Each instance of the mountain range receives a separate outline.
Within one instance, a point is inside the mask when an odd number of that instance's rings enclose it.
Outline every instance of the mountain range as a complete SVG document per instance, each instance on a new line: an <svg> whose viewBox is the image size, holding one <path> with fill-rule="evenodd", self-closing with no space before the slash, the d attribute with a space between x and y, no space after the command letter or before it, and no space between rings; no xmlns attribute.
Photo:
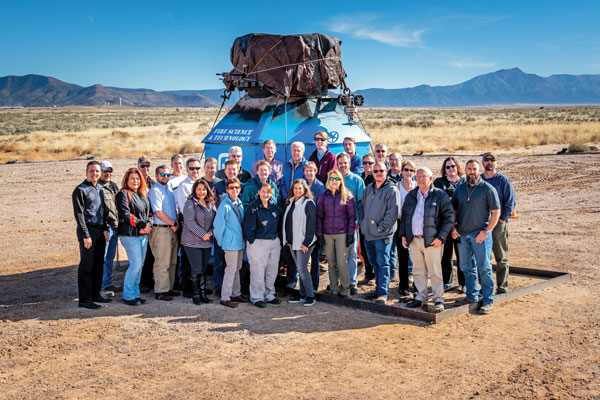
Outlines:
<svg viewBox="0 0 600 400"><path fill-rule="evenodd" d="M600 104L600 75L555 75L544 77L524 72L518 68L512 68L481 75L457 85L439 86L420 85L416 87L400 89L387 89L375 88L355 91L355 94L362 94L365 99L365 106L374 107L447 107L525 104ZM37 75L0 77L0 107L42 107L75 105L100 106L105 104L144 107L215 107L221 105L223 89L197 90L156 91L149 89L133 89L109 87L98 84L86 87L64 82L55 78ZM232 105L239 96L235 95L225 104Z"/></svg>

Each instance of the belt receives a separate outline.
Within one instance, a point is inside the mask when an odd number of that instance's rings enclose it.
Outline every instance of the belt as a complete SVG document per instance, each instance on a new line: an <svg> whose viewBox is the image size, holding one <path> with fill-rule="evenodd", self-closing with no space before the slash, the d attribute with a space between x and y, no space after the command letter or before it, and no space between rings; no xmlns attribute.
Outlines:
<svg viewBox="0 0 600 400"><path fill-rule="evenodd" d="M170 225L162 224L153 224L154 227L171 227Z"/></svg>
<svg viewBox="0 0 600 400"><path fill-rule="evenodd" d="M413 235L413 237L421 239L425 238L424 237L423 235Z"/></svg>

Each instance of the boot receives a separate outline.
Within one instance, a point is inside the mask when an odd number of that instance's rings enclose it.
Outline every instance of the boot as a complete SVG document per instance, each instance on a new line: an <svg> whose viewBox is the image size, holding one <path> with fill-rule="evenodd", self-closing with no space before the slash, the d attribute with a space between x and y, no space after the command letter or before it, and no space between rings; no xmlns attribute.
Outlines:
<svg viewBox="0 0 600 400"><path fill-rule="evenodd" d="M202 303L200 295L200 275L192 275L191 280L193 295L192 299L193 303L197 305L201 305Z"/></svg>
<svg viewBox="0 0 600 400"><path fill-rule="evenodd" d="M212 299L211 299L206 296L206 274L203 274L201 279L200 282L199 293L199 297L202 303L209 304L207 303L212 303Z"/></svg>

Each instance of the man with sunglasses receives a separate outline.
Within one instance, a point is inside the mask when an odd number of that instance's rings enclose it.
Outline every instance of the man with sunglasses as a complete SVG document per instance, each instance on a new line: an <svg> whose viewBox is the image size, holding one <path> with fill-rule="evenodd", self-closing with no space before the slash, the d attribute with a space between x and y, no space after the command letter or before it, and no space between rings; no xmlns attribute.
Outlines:
<svg viewBox="0 0 600 400"><path fill-rule="evenodd" d="M361 176L366 186L374 182L373 171L373 167L375 163L375 157L369 153L364 155L362 159L363 159L362 163L364 171Z"/></svg>
<svg viewBox="0 0 600 400"><path fill-rule="evenodd" d="M113 265L118 243L118 236L117 232L118 224L118 214L115 202L115 197L119 190L118 185L111 180L114 171L111 163L107 161L102 161L100 165L102 173L98 182L102 185L102 189L104 194L105 212L105 218L108 228L108 238L105 247L102 284L101 295L105 297L114 297L115 293L123 289L113 285Z"/></svg>
<svg viewBox="0 0 600 400"><path fill-rule="evenodd" d="M496 190L500 203L500 216L498 222L492 231L493 247L493 252L496 263L496 294L508 293L509 260L508 262L508 221L516 205L516 196L513 184L506 175L497 172L497 157L495 153L491 152L485 152L482 157L484 172L481 176L482 179L492 185Z"/></svg>
<svg viewBox="0 0 600 400"><path fill-rule="evenodd" d="M325 184L327 179L328 172L333 169L337 169L336 158L332 152L328 150L328 146L329 138L327 133L323 131L319 131L315 133L314 138L316 149L310 156L309 160L315 163L317 167L317 172L316 177L321 183Z"/></svg>
<svg viewBox="0 0 600 400"><path fill-rule="evenodd" d="M241 146L231 146L228 151L229 156L227 160L238 162L239 168L237 178L242 184L246 182L252 178L252 175L247 171L242 168L242 164L243 154ZM215 175L218 178L225 181L228 179L225 173L225 169L220 169L222 170L217 171Z"/></svg>
<svg viewBox="0 0 600 400"><path fill-rule="evenodd" d="M155 169L156 177L156 184L152 187L148 193L148 197L154 217L153 228L149 236L149 243L155 258L154 269L154 279L155 283L154 288L155 295L158 300L172 300L173 296L178 296L180 293L173 290L177 261L178 242L176 232L178 228L174 193L168 184L171 175L168 169L165 165L160 165Z"/></svg>
<svg viewBox="0 0 600 400"><path fill-rule="evenodd" d="M361 231L364 235L367 255L374 269L376 284L375 292L370 296L376 299L377 303L383 304L387 301L390 270L391 249L393 244L393 237L396 230L399 212L400 194L394 182L387 177L387 169L384 162L376 162L373 169L374 182L366 187L363 194L363 213L360 225Z"/></svg>
<svg viewBox="0 0 600 400"><path fill-rule="evenodd" d="M391 169L390 168L390 164L387 158L387 154L388 150L387 145L383 143L377 143L375 146L375 161L378 162L382 162L384 163L387 170Z"/></svg>
<svg viewBox="0 0 600 400"><path fill-rule="evenodd" d="M179 226L183 226L183 212L185 204L193 186L194 182L200 179L201 171L202 167L199 159L192 157L186 161L186 168L187 176L179 185L174 193L177 210L177 219ZM181 279L180 284L183 290L183 296L187 298L193 298L193 293L191 281L191 267L185 251L181 248L180 253L180 261Z"/></svg>
<svg viewBox="0 0 600 400"><path fill-rule="evenodd" d="M146 183L148 190L152 187L155 183L154 179L151 178L150 173L151 166L151 162L149 157L145 155L143 155L138 158L138 169L141 173L143 178L146 182Z"/></svg>

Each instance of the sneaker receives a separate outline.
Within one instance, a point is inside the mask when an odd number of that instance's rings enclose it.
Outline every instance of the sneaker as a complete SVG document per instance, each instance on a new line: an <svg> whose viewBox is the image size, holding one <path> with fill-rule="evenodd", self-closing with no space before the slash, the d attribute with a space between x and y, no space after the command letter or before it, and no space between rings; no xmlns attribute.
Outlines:
<svg viewBox="0 0 600 400"><path fill-rule="evenodd" d="M492 305L482 305L479 310L479 314L486 315L490 314L492 311Z"/></svg>
<svg viewBox="0 0 600 400"><path fill-rule="evenodd" d="M265 308L266 306L265 302L263 301L258 301L254 303L253 304L253 305L259 308Z"/></svg>
<svg viewBox="0 0 600 400"><path fill-rule="evenodd" d="M312 306L316 304L316 300L315 297L309 297L305 299L303 306L308 307Z"/></svg>
<svg viewBox="0 0 600 400"><path fill-rule="evenodd" d="M294 304L299 303L305 303L307 299L299 296L295 296L288 300L288 303Z"/></svg>
<svg viewBox="0 0 600 400"><path fill-rule="evenodd" d="M387 300L387 298L382 296L380 296L376 298L375 303L380 304L385 304Z"/></svg>
<svg viewBox="0 0 600 400"><path fill-rule="evenodd" d="M111 298L115 296L115 292L111 290L108 290L108 288L103 290L100 293L101 296L107 298Z"/></svg>
<svg viewBox="0 0 600 400"><path fill-rule="evenodd" d="M444 311L444 303L440 301L436 302L435 301L434 312L437 313Z"/></svg>
<svg viewBox="0 0 600 400"><path fill-rule="evenodd" d="M112 285L110 286L105 288L102 290L108 291L112 291L116 293L122 292L124 288L120 287L113 285Z"/></svg>

